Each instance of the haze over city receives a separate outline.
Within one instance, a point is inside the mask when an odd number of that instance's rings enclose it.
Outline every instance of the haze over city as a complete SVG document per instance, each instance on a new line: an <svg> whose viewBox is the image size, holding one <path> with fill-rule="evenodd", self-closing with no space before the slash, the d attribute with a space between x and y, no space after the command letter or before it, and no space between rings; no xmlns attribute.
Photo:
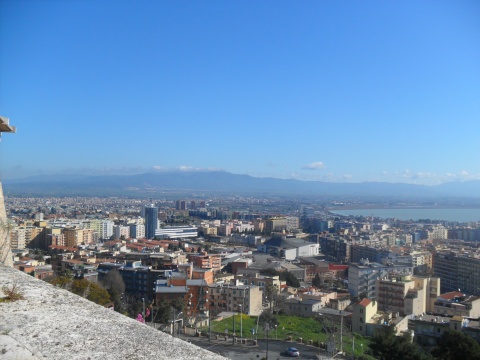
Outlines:
<svg viewBox="0 0 480 360"><path fill-rule="evenodd" d="M480 359L480 166L478 138L480 113L480 1L262 1L0 0L0 237L0 352L2 359L200 359L263 360L296 357L300 359L411 360Z"/></svg>
<svg viewBox="0 0 480 360"><path fill-rule="evenodd" d="M52 1L2 1L0 5L0 109L18 128L18 133L1 144L0 177L6 179L45 174L77 173L86 174L128 174L170 170L219 170L255 176L343 182L384 181L435 185L447 181L480 179L480 166L477 136L480 130L478 101L480 86L479 59L480 5L477 1L395 2L299 2L277 1L254 2Z"/></svg>

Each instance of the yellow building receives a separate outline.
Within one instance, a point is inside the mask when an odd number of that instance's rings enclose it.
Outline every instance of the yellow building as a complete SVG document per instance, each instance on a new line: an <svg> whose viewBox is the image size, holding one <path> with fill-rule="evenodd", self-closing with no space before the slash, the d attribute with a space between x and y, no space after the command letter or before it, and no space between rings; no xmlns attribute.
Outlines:
<svg viewBox="0 0 480 360"><path fill-rule="evenodd" d="M417 276L406 275L404 276L395 276L383 279L378 279L376 283L376 299L378 303L378 310L395 313L403 315L419 315L423 313L433 311L434 301L440 293L440 279L436 278Z"/></svg>
<svg viewBox="0 0 480 360"><path fill-rule="evenodd" d="M65 246L65 238L63 234L63 228L52 228L46 227L48 228L45 228L45 247L47 250L50 245L61 246Z"/></svg>
<svg viewBox="0 0 480 360"><path fill-rule="evenodd" d="M378 304L375 300L371 300L367 298L365 298L353 306L352 325L352 332L358 333L364 336L367 336L367 328L366 324L370 322L371 320L377 313Z"/></svg>
<svg viewBox="0 0 480 360"><path fill-rule="evenodd" d="M236 285L225 284L221 285L209 285L209 309L212 315L217 315L222 312L240 312L249 315L257 316L261 314L262 310L262 291L260 287L256 286Z"/></svg>
<svg viewBox="0 0 480 360"><path fill-rule="evenodd" d="M62 230L64 231L63 232L66 246L71 247L77 247L77 246L82 244L84 240L83 233L84 235L84 231L83 229L71 228L66 228Z"/></svg>
<svg viewBox="0 0 480 360"><path fill-rule="evenodd" d="M414 251L411 253L412 261L412 265L414 266L415 270L420 272L421 273L431 273L433 268L433 256L431 252L427 251Z"/></svg>
<svg viewBox="0 0 480 360"><path fill-rule="evenodd" d="M26 247L39 247L41 241L43 230L43 228L38 227L31 225L27 225L29 226L25 226L25 243Z"/></svg>

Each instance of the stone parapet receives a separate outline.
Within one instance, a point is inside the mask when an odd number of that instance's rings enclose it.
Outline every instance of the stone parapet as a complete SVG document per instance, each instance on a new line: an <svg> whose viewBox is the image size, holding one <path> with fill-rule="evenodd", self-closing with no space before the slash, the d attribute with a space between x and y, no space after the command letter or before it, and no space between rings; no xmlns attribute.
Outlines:
<svg viewBox="0 0 480 360"><path fill-rule="evenodd" d="M5 207L2 185L0 181L0 263L9 266L13 266L13 260L10 245L10 240L8 234L8 222Z"/></svg>
<svg viewBox="0 0 480 360"><path fill-rule="evenodd" d="M126 359L168 359L173 358L177 360L190 359L226 359L221 356L208 351L152 328L118 313L95 304L81 297L32 277L13 268L0 265L0 289L4 286L9 287L16 283L25 298L14 302L0 302L0 357L7 359L91 359L113 360ZM0 290L0 297L4 296Z"/></svg>

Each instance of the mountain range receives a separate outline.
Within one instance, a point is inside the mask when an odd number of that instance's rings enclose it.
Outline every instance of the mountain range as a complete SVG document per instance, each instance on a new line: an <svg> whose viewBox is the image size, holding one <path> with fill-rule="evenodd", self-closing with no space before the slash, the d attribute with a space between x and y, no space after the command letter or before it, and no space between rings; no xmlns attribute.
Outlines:
<svg viewBox="0 0 480 360"><path fill-rule="evenodd" d="M292 179L261 178L221 171L168 171L133 175L109 175L95 176L73 175L60 175L42 176L3 181L5 195L40 196L120 196L151 195L157 192L183 193L190 192L201 192L238 195L243 194L326 196L336 196L361 197L365 196L386 197L407 197L411 198L422 197L436 198L441 197L480 197L480 181L453 182L432 186L401 183L373 182L351 183L344 183L313 181L304 181Z"/></svg>

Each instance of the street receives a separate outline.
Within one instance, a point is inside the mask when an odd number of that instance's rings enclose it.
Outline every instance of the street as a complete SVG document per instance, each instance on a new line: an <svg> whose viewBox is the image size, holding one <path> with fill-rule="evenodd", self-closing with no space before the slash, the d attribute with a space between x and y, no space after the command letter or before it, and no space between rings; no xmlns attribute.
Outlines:
<svg viewBox="0 0 480 360"><path fill-rule="evenodd" d="M225 343L225 341L216 340L208 341L208 338L190 337L182 337L182 339L187 340L198 346L226 357L233 360L250 359L251 360L266 358L267 340L258 340L258 346L239 345L234 345L230 342ZM298 349L300 353L299 359L319 359L318 354L318 348L294 342L290 342L278 340L269 340L268 345L269 350L268 355L268 360L287 359L290 357L285 353L286 348L293 347ZM320 359L329 359L325 352L321 352Z"/></svg>

